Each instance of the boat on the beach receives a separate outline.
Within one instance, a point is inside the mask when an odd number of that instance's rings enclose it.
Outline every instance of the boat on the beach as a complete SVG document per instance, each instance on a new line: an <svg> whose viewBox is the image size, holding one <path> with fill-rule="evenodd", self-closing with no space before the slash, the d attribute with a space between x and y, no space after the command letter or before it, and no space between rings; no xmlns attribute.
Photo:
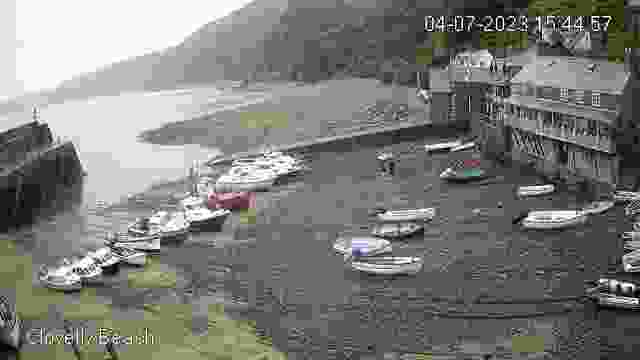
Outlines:
<svg viewBox="0 0 640 360"><path fill-rule="evenodd" d="M617 274L610 277L603 277L596 281L589 282L590 287L586 289L586 293L587 297L595 302L599 306L621 308L635 310L640 309L640 285L637 280L631 277L623 276L625 274Z"/></svg>
<svg viewBox="0 0 640 360"><path fill-rule="evenodd" d="M341 238L337 239L333 246L333 249L338 252L344 254L351 254L355 253L363 255L373 255L390 252L392 249L391 243L385 239L374 237L356 237L352 238Z"/></svg>
<svg viewBox="0 0 640 360"><path fill-rule="evenodd" d="M102 272L106 274L113 274L118 272L121 259L114 255L110 247L103 247L87 254L88 257L92 258L95 263L102 268Z"/></svg>
<svg viewBox="0 0 640 360"><path fill-rule="evenodd" d="M158 253L161 249L161 242L159 234L154 234L146 236L134 236L122 233L114 233L109 235L105 241L105 244L110 247L128 247L133 249L147 252Z"/></svg>
<svg viewBox="0 0 640 360"><path fill-rule="evenodd" d="M123 262L130 265L140 266L144 266L146 263L147 256L145 252L136 250L132 248L128 247L120 246L111 246L110 248L114 256L118 258Z"/></svg>
<svg viewBox="0 0 640 360"><path fill-rule="evenodd" d="M622 256L622 260L623 270L626 272L640 272L640 250L635 250Z"/></svg>
<svg viewBox="0 0 640 360"><path fill-rule="evenodd" d="M635 192L618 190L613 193L612 197L615 202L627 202L635 200L640 200L640 192Z"/></svg>
<svg viewBox="0 0 640 360"><path fill-rule="evenodd" d="M474 148L477 145L476 142L470 142L464 143L462 144L451 148L451 152L454 152L461 151Z"/></svg>
<svg viewBox="0 0 640 360"><path fill-rule="evenodd" d="M582 211L574 210L552 210L548 211L533 211L528 213L526 217L522 221L522 226L531 229L556 229L569 227L584 223L586 220L586 215Z"/></svg>
<svg viewBox="0 0 640 360"><path fill-rule="evenodd" d="M224 209L210 210L205 204L204 200L200 198L192 198L189 202L187 198L181 203L182 209L185 213L186 218L190 225L190 231L220 231L231 212L230 210Z"/></svg>
<svg viewBox="0 0 640 360"><path fill-rule="evenodd" d="M47 267L42 265L38 273L38 278L43 285L51 289L63 291L76 291L82 289L82 278L77 274L73 272L70 266L66 265L60 265L56 267Z"/></svg>
<svg viewBox="0 0 640 360"><path fill-rule="evenodd" d="M633 216L640 213L640 200L631 200L627 206L625 208L625 215L628 216Z"/></svg>
<svg viewBox="0 0 640 360"><path fill-rule="evenodd" d="M459 146L463 144L461 140L456 140L454 141L444 142L432 144L428 144L424 145L425 150L430 153L437 152L447 152L454 148Z"/></svg>
<svg viewBox="0 0 640 360"><path fill-rule="evenodd" d="M489 176L486 171L482 169L478 168L466 168L455 170L452 168L447 168L440 174L440 178L452 182L468 182L485 179Z"/></svg>
<svg viewBox="0 0 640 360"><path fill-rule="evenodd" d="M517 192L517 196L523 197L528 196L533 196L544 195L552 193L555 191L555 185L551 184L543 185L522 186L518 187Z"/></svg>
<svg viewBox="0 0 640 360"><path fill-rule="evenodd" d="M210 209L214 209L243 210L254 207L255 197L255 193L249 192L236 192L218 193L214 192L209 195L207 206Z"/></svg>
<svg viewBox="0 0 640 360"><path fill-rule="evenodd" d="M170 241L179 241L184 240L188 237L190 226L190 224L187 220L185 213L181 211L169 213L168 211L158 211L149 217L141 218L128 226L128 233L134 236L147 236L157 234L160 236L161 240Z"/></svg>
<svg viewBox="0 0 640 360"><path fill-rule="evenodd" d="M88 283L102 279L102 271L101 267L97 265L91 257L86 256L84 257L73 257L69 259L66 258L62 259L62 265L70 267L72 272L76 274L81 278L84 283Z"/></svg>
<svg viewBox="0 0 640 360"><path fill-rule="evenodd" d="M388 238L392 239L399 238L409 237L424 231L424 226L411 222L406 223L386 223L374 225L372 231L372 235L383 238Z"/></svg>
<svg viewBox="0 0 640 360"><path fill-rule="evenodd" d="M16 310L15 304L11 303L6 297L0 295L0 342L16 350L20 349L22 344L21 330L22 324L19 316Z"/></svg>
<svg viewBox="0 0 640 360"><path fill-rule="evenodd" d="M613 201L594 201L582 208L582 212L586 214L591 215L600 214L612 208L615 204Z"/></svg>
<svg viewBox="0 0 640 360"><path fill-rule="evenodd" d="M422 269L424 262L422 258L418 257L404 257L388 256L386 257L370 256L357 257L348 257L350 265L353 269L368 273L380 275L416 274Z"/></svg>
<svg viewBox="0 0 640 360"><path fill-rule="evenodd" d="M393 210L387 210L383 212L377 214L378 220L385 222L400 222L423 221L428 221L433 219L435 215L435 208L423 208L421 209Z"/></svg>

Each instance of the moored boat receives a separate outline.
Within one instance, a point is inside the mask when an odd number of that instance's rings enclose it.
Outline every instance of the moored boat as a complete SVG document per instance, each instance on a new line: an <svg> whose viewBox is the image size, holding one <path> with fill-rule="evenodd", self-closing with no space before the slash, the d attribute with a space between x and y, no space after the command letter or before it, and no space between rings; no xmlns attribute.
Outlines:
<svg viewBox="0 0 640 360"><path fill-rule="evenodd" d="M625 215L628 216L632 216L636 215L640 213L640 200L634 200L631 200L625 208Z"/></svg>
<svg viewBox="0 0 640 360"><path fill-rule="evenodd" d="M451 147L451 152L454 152L461 151L474 148L476 145L476 143L472 141L473 142L469 142L461 144L452 148Z"/></svg>
<svg viewBox="0 0 640 360"><path fill-rule="evenodd" d="M360 271L373 274L384 275L416 274L422 269L424 262L422 258L418 257L397 257L393 256L389 257L365 256L367 257L350 257L350 264L352 268Z"/></svg>
<svg viewBox="0 0 640 360"><path fill-rule="evenodd" d="M424 227L412 222L407 223L390 223L378 224L373 227L372 231L372 235L384 238L399 238L408 237L424 231Z"/></svg>
<svg viewBox="0 0 640 360"><path fill-rule="evenodd" d="M146 236L132 236L127 234L115 233L108 236L105 242L106 246L112 247L116 246L127 247L137 250L154 253L159 253L161 249L161 245L160 236L157 234Z"/></svg>
<svg viewBox="0 0 640 360"><path fill-rule="evenodd" d="M586 218L586 215L580 211L574 210L552 210L550 211L533 211L528 213L526 217L522 221L522 226L531 229L555 229L564 228L577 225L585 222Z"/></svg>
<svg viewBox="0 0 640 360"><path fill-rule="evenodd" d="M459 146L463 144L461 140L456 140L454 141L444 142L432 144L428 144L424 145L425 151L432 153L433 152L447 152L454 148Z"/></svg>
<svg viewBox="0 0 640 360"><path fill-rule="evenodd" d="M452 182L467 182L485 179L489 176L484 169L476 168L466 168L455 170L452 168L447 168L440 174L440 178Z"/></svg>
<svg viewBox="0 0 640 360"><path fill-rule="evenodd" d="M86 256L81 258L79 257L73 257L70 259L66 258L62 260L63 265L69 266L72 272L78 275L82 279L83 283L88 283L101 280L102 278L102 271L101 267L97 265L91 257Z"/></svg>
<svg viewBox="0 0 640 360"><path fill-rule="evenodd" d="M636 231L630 231L628 232L623 232L621 237L625 240L640 240L640 232Z"/></svg>
<svg viewBox="0 0 640 360"><path fill-rule="evenodd" d="M356 237L352 238L341 238L337 239L333 246L333 249L338 252L344 254L351 254L355 253L363 255L372 255L390 252L392 249L391 243L385 239L374 237Z"/></svg>
<svg viewBox="0 0 640 360"><path fill-rule="evenodd" d="M593 215L602 213L612 208L615 204L613 201L594 201L582 208L583 213L590 215Z"/></svg>
<svg viewBox="0 0 640 360"><path fill-rule="evenodd" d="M110 248L113 254L123 262L130 265L140 266L144 266L146 263L147 256L145 252L136 250L132 248L120 246L112 246Z"/></svg>
<svg viewBox="0 0 640 360"><path fill-rule="evenodd" d="M259 172L242 169L242 173L232 174L226 174L221 176L216 182L214 186L214 192L235 192L268 191L273 187L278 177L277 173L270 171L269 172L259 171Z"/></svg>
<svg viewBox="0 0 640 360"><path fill-rule="evenodd" d="M533 196L544 195L552 193L555 191L555 186L552 184L545 185L541 185L523 186L518 187L517 192L517 196L523 197L528 196Z"/></svg>
<svg viewBox="0 0 640 360"><path fill-rule="evenodd" d="M623 270L626 272L640 272L640 250L635 250L622 256L622 260Z"/></svg>
<svg viewBox="0 0 640 360"><path fill-rule="evenodd" d="M391 159L394 157L392 153L381 153L376 156L377 160L382 161L386 161Z"/></svg>
<svg viewBox="0 0 640 360"><path fill-rule="evenodd" d="M38 272L38 278L43 285L51 289L63 291L76 291L82 289L82 278L77 274L73 272L71 268L67 265L58 266L58 267L49 268L43 265Z"/></svg>
<svg viewBox="0 0 640 360"><path fill-rule="evenodd" d="M636 200L640 200L640 192L635 192L618 190L613 193L612 197L615 202L626 202Z"/></svg>
<svg viewBox="0 0 640 360"><path fill-rule="evenodd" d="M22 324L19 316L16 310L15 304L11 303L6 297L0 295L0 342L17 350L21 348L22 343L21 330Z"/></svg>
<svg viewBox="0 0 640 360"><path fill-rule="evenodd" d="M433 219L435 215L435 208L424 208L420 209L394 210L387 210L384 212L377 214L377 218L381 221L388 222L399 222L422 221L428 221Z"/></svg>
<svg viewBox="0 0 640 360"><path fill-rule="evenodd" d="M623 246L623 247L626 252L634 252L632 251L640 250L640 241L638 240L628 240L627 242L626 240Z"/></svg>
<svg viewBox="0 0 640 360"><path fill-rule="evenodd" d="M159 211L147 218L142 218L128 226L128 233L134 236L144 237L145 236L151 236L156 234L160 236L161 240L168 241L178 241L185 240L188 236L190 227L190 223L188 222L184 212L180 211L171 213L167 211Z"/></svg>
<svg viewBox="0 0 640 360"><path fill-rule="evenodd" d="M108 247L103 247L87 254L87 256L93 259L96 264L102 268L102 272L106 274L112 274L117 273L119 269L119 265L121 260L113 254L112 250Z"/></svg>
<svg viewBox="0 0 640 360"><path fill-rule="evenodd" d="M596 281L591 282L592 287L586 290L587 297L593 300L598 306L622 308L627 309L636 310L640 309L640 285L637 280L626 276L621 276L624 274L616 274L615 276L607 277L603 277Z"/></svg>
<svg viewBox="0 0 640 360"><path fill-rule="evenodd" d="M182 205L182 209L185 213L186 218L190 225L190 230L195 232L200 231L220 231L231 212L226 209L222 209L212 210L207 207L202 199L194 199L191 201L183 201Z"/></svg>
<svg viewBox="0 0 640 360"><path fill-rule="evenodd" d="M255 202L255 193L249 192L234 192L218 193L214 192L211 193L207 202L207 207L210 209L214 209L243 210L253 207L253 203Z"/></svg>

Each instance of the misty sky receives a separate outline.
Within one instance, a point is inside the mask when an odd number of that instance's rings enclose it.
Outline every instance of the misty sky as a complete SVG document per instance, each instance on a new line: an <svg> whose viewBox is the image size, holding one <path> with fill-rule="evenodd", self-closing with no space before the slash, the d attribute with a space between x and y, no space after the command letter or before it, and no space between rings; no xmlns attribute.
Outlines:
<svg viewBox="0 0 640 360"><path fill-rule="evenodd" d="M179 1L121 0L99 1L61 0L1 0L0 5L0 80L0 97L15 95L19 90L29 91L54 87L60 82L80 73L87 72L116 61L175 45L201 26L249 3L252 0L183 0ZM15 62L11 55L12 51L16 53Z"/></svg>

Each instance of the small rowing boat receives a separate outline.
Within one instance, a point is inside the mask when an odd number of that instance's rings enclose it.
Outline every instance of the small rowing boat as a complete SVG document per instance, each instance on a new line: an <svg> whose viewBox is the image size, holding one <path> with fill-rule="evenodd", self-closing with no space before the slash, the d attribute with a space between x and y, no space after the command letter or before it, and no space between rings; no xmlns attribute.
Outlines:
<svg viewBox="0 0 640 360"><path fill-rule="evenodd" d="M474 148L476 145L476 143L474 142L469 142L453 147L450 152L454 152L461 151Z"/></svg>
<svg viewBox="0 0 640 360"><path fill-rule="evenodd" d="M87 254L88 257L92 258L95 263L102 268L102 272L106 274L113 274L117 273L119 269L119 265L121 260L113 254L112 250L108 247L103 247Z"/></svg>
<svg viewBox="0 0 640 360"><path fill-rule="evenodd" d="M612 197L615 202L626 202L636 200L640 200L640 192L635 192L618 190L614 192Z"/></svg>
<svg viewBox="0 0 640 360"><path fill-rule="evenodd" d="M416 274L422 269L424 262L422 258L418 257L378 257L373 256L369 257L350 257L350 264L353 269L368 273L380 275Z"/></svg>
<svg viewBox="0 0 640 360"><path fill-rule="evenodd" d="M517 190L517 196L523 197L528 196L533 196L544 195L552 193L555 191L555 186L552 184L545 185L521 186Z"/></svg>
<svg viewBox="0 0 640 360"><path fill-rule="evenodd" d="M255 197L255 193L251 192L234 192L218 193L214 192L209 194L209 199L206 206L210 209L215 209L242 210L254 207Z"/></svg>
<svg viewBox="0 0 640 360"><path fill-rule="evenodd" d="M344 254L351 254L355 253L363 255L372 255L390 252L392 248L391 243L385 239L374 237L360 237L356 238L341 238L337 239L333 246L333 249L338 252Z"/></svg>
<svg viewBox="0 0 640 360"><path fill-rule="evenodd" d="M377 159L380 161L386 161L391 159L394 157L392 153L382 153L377 155Z"/></svg>
<svg viewBox="0 0 640 360"><path fill-rule="evenodd" d="M70 259L66 259L66 258L62 260L63 265L71 267L71 271L80 277L84 283L88 283L101 280L102 278L102 271L101 267L97 265L91 257L86 256L82 258L76 257Z"/></svg>
<svg viewBox="0 0 640 360"><path fill-rule="evenodd" d="M448 168L440 174L440 178L452 182L467 182L484 179L488 177L487 171L477 168L470 168L455 170L451 168Z"/></svg>
<svg viewBox="0 0 640 360"><path fill-rule="evenodd" d="M128 234L119 233L115 233L108 236L105 242L106 246L112 247L116 246L123 247L128 247L137 250L158 253L161 249L161 245L160 236L157 234L146 236L132 236Z"/></svg>
<svg viewBox="0 0 640 360"><path fill-rule="evenodd" d="M120 246L111 246L110 248L113 254L123 262L130 265L141 266L145 266L147 256L145 252L136 250L132 248Z"/></svg>
<svg viewBox="0 0 640 360"><path fill-rule="evenodd" d="M179 241L184 240L188 237L190 226L190 224L187 220L184 212L176 212L170 213L167 211L158 211L151 216L139 219L128 226L128 233L134 236L149 236L157 233L163 241Z"/></svg>
<svg viewBox="0 0 640 360"><path fill-rule="evenodd" d="M372 231L372 235L379 237L386 238L399 238L408 237L424 231L424 227L415 223L410 222L408 223L388 223L375 225Z"/></svg>
<svg viewBox="0 0 640 360"><path fill-rule="evenodd" d="M550 211L535 211L529 212L527 216L522 221L523 227L531 229L555 229L564 228L580 224L586 222L586 216L582 211L572 210L554 210Z"/></svg>
<svg viewBox="0 0 640 360"><path fill-rule="evenodd" d="M637 280L629 276L634 275L621 273L608 278L600 278L599 280L590 282L591 287L586 290L587 297L596 302L598 306L614 307L635 310L640 309L640 285Z"/></svg>
<svg viewBox="0 0 640 360"><path fill-rule="evenodd" d="M615 204L613 201L594 201L582 208L582 212L588 215L593 215L602 213L612 208Z"/></svg>
<svg viewBox="0 0 640 360"><path fill-rule="evenodd" d="M400 222L423 221L428 221L433 219L435 215L435 208L424 208L420 209L394 210L387 210L384 212L377 214L377 218L381 221L386 222Z"/></svg>
<svg viewBox="0 0 640 360"><path fill-rule="evenodd" d="M48 288L61 291L76 291L82 289L82 280L80 276L72 271L71 267L67 265L61 265L57 267L49 268L44 265L42 265L38 273L39 280Z"/></svg>
<svg viewBox="0 0 640 360"><path fill-rule="evenodd" d="M424 145L426 151L430 153L435 152L447 152L454 148L459 146L463 144L461 140L456 140L454 141L446 142L431 144Z"/></svg>

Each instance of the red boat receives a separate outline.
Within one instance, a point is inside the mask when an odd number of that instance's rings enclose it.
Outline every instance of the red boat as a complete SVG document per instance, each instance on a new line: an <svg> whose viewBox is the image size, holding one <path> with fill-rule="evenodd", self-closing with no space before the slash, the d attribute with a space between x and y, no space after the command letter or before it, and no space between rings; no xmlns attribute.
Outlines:
<svg viewBox="0 0 640 360"><path fill-rule="evenodd" d="M232 210L237 210L246 209L250 208L255 207L255 193L251 192L238 192L216 193L214 192L210 194L207 204L208 208L217 209L222 208Z"/></svg>

